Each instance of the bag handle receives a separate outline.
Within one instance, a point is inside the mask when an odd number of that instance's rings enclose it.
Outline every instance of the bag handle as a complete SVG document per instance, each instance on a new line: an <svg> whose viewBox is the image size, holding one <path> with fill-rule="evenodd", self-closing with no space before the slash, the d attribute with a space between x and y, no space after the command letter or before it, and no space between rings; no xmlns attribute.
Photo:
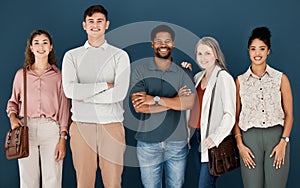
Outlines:
<svg viewBox="0 0 300 188"><path fill-rule="evenodd" d="M27 74L26 67L23 67L23 82L24 102L23 100L24 104L24 125L26 128L27 124Z"/></svg>
<svg viewBox="0 0 300 188"><path fill-rule="evenodd" d="M23 121L24 128L27 128L27 82L26 67L23 67L23 82L24 102L23 100L24 106L24 123ZM11 132L14 131L10 128L9 132L7 134L7 146L10 144L11 140L11 135L12 137ZM5 145L5 150L3 151L5 151L9 148L7 147ZM20 135L19 134L19 132L17 132L16 136ZM18 140L20 139L15 139Z"/></svg>
<svg viewBox="0 0 300 188"><path fill-rule="evenodd" d="M216 81L214 84L214 86L212 92L210 106L209 110L208 119L206 134L205 138L207 138L209 133L210 122L212 109L213 103L215 92L216 85L218 76L220 72L224 70L225 72L225 69L222 69L217 72Z"/></svg>

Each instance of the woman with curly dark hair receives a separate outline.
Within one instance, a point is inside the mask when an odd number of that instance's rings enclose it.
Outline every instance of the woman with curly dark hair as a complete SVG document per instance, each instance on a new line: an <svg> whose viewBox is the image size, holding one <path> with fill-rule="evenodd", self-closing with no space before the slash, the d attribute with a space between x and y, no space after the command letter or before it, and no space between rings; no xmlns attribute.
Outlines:
<svg viewBox="0 0 300 188"><path fill-rule="evenodd" d="M248 42L248 48L251 65L248 70L236 79L237 93L237 105L236 110L237 112L235 130L235 135L241 158L241 170L244 186L246 188L285 188L288 177L290 149L289 138L292 129L293 119L293 107L291 86L287 76L281 72L271 67L267 64L267 59L271 49L271 33L267 27L258 27L253 30Z"/></svg>

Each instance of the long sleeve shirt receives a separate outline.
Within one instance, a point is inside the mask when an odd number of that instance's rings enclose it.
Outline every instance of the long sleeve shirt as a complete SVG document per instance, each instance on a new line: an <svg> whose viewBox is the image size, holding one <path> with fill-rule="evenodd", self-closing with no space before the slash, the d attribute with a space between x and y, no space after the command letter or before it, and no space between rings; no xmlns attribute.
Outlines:
<svg viewBox="0 0 300 188"><path fill-rule="evenodd" d="M200 123L201 137L201 162L208 162L208 149L204 143L206 136L206 132L209 125L209 130L208 137L218 146L222 142L225 137L229 135L233 127L235 122L236 106L236 89L234 81L232 77L229 73L225 71L221 71L217 78L217 73L222 68L216 66L212 73L207 86L204 93L203 98L201 109L201 119ZM202 79L205 74L205 70L195 75L194 79L197 87L200 83ZM208 117L210 109L210 103L213 99L213 106L212 106L210 123L208 126ZM212 100L212 92L215 82L216 83L215 94Z"/></svg>
<svg viewBox="0 0 300 188"><path fill-rule="evenodd" d="M124 111L123 106L123 101L126 97L129 86L130 74L130 62L127 52L108 44L105 40L104 44L97 48L90 46L87 40L84 46L67 51L63 59L62 72L63 86L66 96L72 100L72 120L75 121L90 123L100 123L102 124L116 122L123 122L123 116ZM113 83L115 87L108 89L107 83Z"/></svg>
<svg viewBox="0 0 300 188"><path fill-rule="evenodd" d="M49 69L46 70L43 74L39 76L34 73L28 66L27 69L27 116L30 118L36 118L41 117L50 118L57 122L60 126L60 131L68 131L68 127L70 102L69 101L64 94L62 87L62 78L60 70L56 66L52 65ZM24 116L24 110L23 77L23 68L17 71L14 79L13 86L12 94L7 104L7 113L9 117L14 112L18 117L23 118Z"/></svg>

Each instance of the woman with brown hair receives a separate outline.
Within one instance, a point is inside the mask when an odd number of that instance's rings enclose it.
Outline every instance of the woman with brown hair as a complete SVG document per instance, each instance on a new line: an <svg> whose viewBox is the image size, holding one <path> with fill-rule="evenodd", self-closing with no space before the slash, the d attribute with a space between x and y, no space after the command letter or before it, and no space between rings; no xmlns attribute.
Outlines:
<svg viewBox="0 0 300 188"><path fill-rule="evenodd" d="M69 111L69 101L65 96L62 87L61 73L56 64L56 59L50 34L44 30L34 30L31 34L28 40L25 55L26 59L24 65L26 69L27 81L27 117L24 117L23 78L23 70L19 69L16 73L13 84L12 95L7 104L7 113L10 120L12 130L19 126L23 126L22 119L28 117L29 139L29 157L19 159L20 187L29 188L40 188L40 168L42 172L42 181L43 187L56 188L61 187L62 175L62 161L66 152L66 142L68 129Z"/></svg>

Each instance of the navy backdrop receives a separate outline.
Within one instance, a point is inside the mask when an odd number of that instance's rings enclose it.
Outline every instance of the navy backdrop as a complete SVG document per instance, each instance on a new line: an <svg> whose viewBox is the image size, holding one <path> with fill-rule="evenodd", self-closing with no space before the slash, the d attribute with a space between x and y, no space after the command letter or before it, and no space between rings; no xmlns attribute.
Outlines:
<svg viewBox="0 0 300 188"><path fill-rule="evenodd" d="M130 45L125 43L129 41L123 41L119 46L125 49L129 54L132 61L151 56L152 52L149 42L138 39L134 42L136 33L129 34L123 27L129 24L142 23L147 23L143 31L144 38L149 35L149 25L147 21L158 21L170 23L183 29L186 37L179 36L176 41L185 41L185 49L178 44L174 54L178 61L187 60L195 65L191 56L197 37L208 35L215 37L220 43L226 58L230 72L235 77L245 71L250 64L247 49L247 41L252 29L258 26L268 26L272 33L272 52L268 60L269 64L287 74L291 82L294 98L294 113L295 119L291 137L291 162L289 178L287 188L297 187L297 171L300 167L299 158L299 118L299 99L296 97L300 90L296 77L300 72L297 68L300 39L299 11L300 1L296 0L254 0L250 1L232 0L189 0L183 1L167 0L163 1L159 0L144 1L140 0L112 0L108 1L84 0L53 0L49 1L43 0L11 0L1 2L0 15L1 22L0 49L1 56L0 71L0 152L4 149L5 132L9 129L9 121L6 115L6 105L11 93L12 83L16 70L21 67L24 61L24 52L27 39L32 30L40 28L48 30L53 36L55 50L57 55L59 67L64 53L70 49L82 45L86 39L86 35L81 25L83 12L89 6L93 4L103 4L109 11L110 28L107 32L120 28L117 39L112 43L118 46L118 40L131 37ZM15 188L19 186L18 166L16 160L7 161L3 152L0 156L0 188L11 187ZM136 162L135 154L127 152L125 158L135 161L124 167L123 178L123 187L141 187L139 169L135 166ZM69 148L64 162L63 181L63 187L76 187L75 173L72 163L71 153ZM237 170L218 179L218 187L242 187L240 171ZM125 100L125 117L129 117L125 120L127 143L134 148L135 143L134 136L135 124L128 119L132 119ZM185 187L196 187L197 181L194 175L194 168L189 157ZM97 178L97 187L102 187L101 178ZM141 25L136 24L133 28L141 29Z"/></svg>

